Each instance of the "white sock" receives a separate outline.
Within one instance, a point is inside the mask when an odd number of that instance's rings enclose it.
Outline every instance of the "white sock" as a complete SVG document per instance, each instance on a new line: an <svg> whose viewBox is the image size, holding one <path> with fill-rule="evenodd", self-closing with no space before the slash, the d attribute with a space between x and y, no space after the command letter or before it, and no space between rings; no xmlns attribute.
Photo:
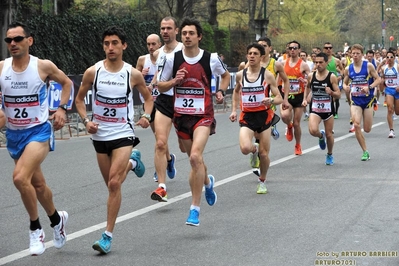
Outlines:
<svg viewBox="0 0 399 266"><path fill-rule="evenodd" d="M211 188L211 182L209 182L208 185L205 185L205 189L206 187L207 189ZM208 177L207 176L207 178L208 178Z"/></svg>
<svg viewBox="0 0 399 266"><path fill-rule="evenodd" d="M112 232L106 231L105 230L105 234L108 236L112 238Z"/></svg>
<svg viewBox="0 0 399 266"><path fill-rule="evenodd" d="M190 210L193 210L194 209L198 211L199 213L200 211L200 207L198 206L191 205L190 208Z"/></svg>
<svg viewBox="0 0 399 266"><path fill-rule="evenodd" d="M137 162L135 160L131 159L129 161L132 165L132 169L131 167L132 170L135 169L136 165L137 167Z"/></svg>
<svg viewBox="0 0 399 266"><path fill-rule="evenodd" d="M159 183L159 185L157 186L162 187L166 192L166 185L163 183Z"/></svg>

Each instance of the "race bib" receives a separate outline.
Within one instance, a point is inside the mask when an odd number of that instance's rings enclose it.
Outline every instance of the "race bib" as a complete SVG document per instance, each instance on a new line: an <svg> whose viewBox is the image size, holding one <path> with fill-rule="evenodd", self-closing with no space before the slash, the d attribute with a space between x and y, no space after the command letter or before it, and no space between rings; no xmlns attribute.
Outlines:
<svg viewBox="0 0 399 266"><path fill-rule="evenodd" d="M262 105L262 101L264 98L264 87L262 86L257 86L255 87L243 87L241 91L241 97L242 107L245 108L254 108L259 106Z"/></svg>
<svg viewBox="0 0 399 266"><path fill-rule="evenodd" d="M4 95L4 101L3 103L5 107L5 111L7 118L8 123L16 127L20 126L24 126L36 124L40 123L39 119L41 110L40 105L39 98L38 94L34 94L30 95L20 95L16 96Z"/></svg>
<svg viewBox="0 0 399 266"><path fill-rule="evenodd" d="M114 98L106 97L97 94L95 104L93 111L95 120L102 122L113 123L127 123L127 98L125 97Z"/></svg>
<svg viewBox="0 0 399 266"><path fill-rule="evenodd" d="M177 113L184 114L205 114L205 89L203 88L178 87L175 87L175 96L174 109Z"/></svg>

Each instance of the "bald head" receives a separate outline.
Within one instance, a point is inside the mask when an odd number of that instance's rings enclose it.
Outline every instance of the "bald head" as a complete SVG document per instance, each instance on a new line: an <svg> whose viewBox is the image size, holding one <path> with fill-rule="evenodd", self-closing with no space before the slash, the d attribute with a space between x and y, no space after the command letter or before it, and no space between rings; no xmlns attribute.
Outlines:
<svg viewBox="0 0 399 266"><path fill-rule="evenodd" d="M160 35L154 34L150 34L147 38L146 43L147 41L147 48L148 52L152 55L156 50L160 48L162 43L161 44L161 40L159 36Z"/></svg>

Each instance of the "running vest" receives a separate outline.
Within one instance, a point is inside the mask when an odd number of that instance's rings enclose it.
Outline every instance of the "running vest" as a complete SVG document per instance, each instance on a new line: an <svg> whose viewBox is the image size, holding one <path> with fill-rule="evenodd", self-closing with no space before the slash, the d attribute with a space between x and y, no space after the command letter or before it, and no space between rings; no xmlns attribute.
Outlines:
<svg viewBox="0 0 399 266"><path fill-rule="evenodd" d="M144 76L144 80L145 80L147 86L150 84L157 70L157 64L152 63L150 56L150 54L146 54L145 57L144 66L143 64L143 69L149 68L149 69L148 73ZM157 86L152 89L151 94L153 98L154 102L159 93ZM139 94L141 102L144 103L144 99L141 94Z"/></svg>
<svg viewBox="0 0 399 266"><path fill-rule="evenodd" d="M247 73L248 69L247 68L243 70L242 78L241 101L241 110L244 112L252 112L263 111L269 109L261 102L265 97L269 97L269 86L264 80L265 73L266 69L261 66L258 78L254 82L250 82L247 78ZM269 113L274 113L271 109Z"/></svg>
<svg viewBox="0 0 399 266"><path fill-rule="evenodd" d="M172 76L175 77L178 70L184 68L188 71L189 75L183 81L183 83L178 86L174 87L174 106L175 116L188 115L192 115L206 117L213 117L214 113L211 88L211 76L212 74L210 64L210 60L211 54L204 50L203 55L199 61L194 64L190 64L185 61L182 51L177 51L174 56L173 69Z"/></svg>
<svg viewBox="0 0 399 266"><path fill-rule="evenodd" d="M159 50L159 52L156 64L157 64L158 72L157 80L158 80L159 82L160 78L161 71L164 65L166 57L168 54L172 54L178 51L182 50L183 44L179 42L176 46L173 51L169 53L165 53L164 51L164 47L166 46L162 46ZM171 89L165 92L162 92L162 94L173 96L173 88L171 88Z"/></svg>
<svg viewBox="0 0 399 266"><path fill-rule="evenodd" d="M48 120L49 113L48 94L46 83L40 77L38 69L38 58L31 55L29 55L29 63L26 69L22 72L15 72L12 68L12 57L5 59L0 79L0 87L2 88L3 102L3 106L6 117L6 124L7 128L15 130L31 128L38 125L42 124Z"/></svg>
<svg viewBox="0 0 399 266"><path fill-rule="evenodd" d="M93 122L99 123L98 129L97 133L92 135L92 139L95 140L105 141L134 136L134 122L133 93L130 84L131 71L132 67L130 64L124 62L123 66L118 72L112 73L107 71L104 65L104 61L100 61L95 64L95 76L93 84L92 103L93 101Z"/></svg>
<svg viewBox="0 0 399 266"><path fill-rule="evenodd" d="M333 97L326 92L326 87L333 89L333 87L330 79L333 72L329 72L325 79L323 80L318 80L316 77L316 73L318 72L314 72L311 81L310 86L312 94L311 106L312 110L313 111L317 113L335 113L334 106L333 101L334 103L334 101Z"/></svg>
<svg viewBox="0 0 399 266"><path fill-rule="evenodd" d="M391 68L387 67L389 66L387 64L384 68L384 75L385 83L386 87L391 88L396 88L399 84L399 79L397 69L395 66L395 65Z"/></svg>
<svg viewBox="0 0 399 266"><path fill-rule="evenodd" d="M289 94L300 94L304 92L304 84L297 79L301 77L305 78L301 71L300 66L301 68L302 59L299 58L299 59L295 66L294 67L290 67L289 62L289 60L286 61L284 67L285 72L289 80L290 86L289 90Z"/></svg>
<svg viewBox="0 0 399 266"><path fill-rule="evenodd" d="M326 69L331 72L333 72L337 77L338 75L338 73L336 64L336 60L335 60L336 58L332 56L332 59L331 60L327 65Z"/></svg>
<svg viewBox="0 0 399 266"><path fill-rule="evenodd" d="M270 59L267 66L266 65L266 69L270 71L274 76L276 78L278 73L275 70L275 64L276 60L274 58L270 58Z"/></svg>
<svg viewBox="0 0 399 266"><path fill-rule="evenodd" d="M371 84L369 79L368 68L367 70L368 61L362 61L362 66L360 72L358 73L355 72L354 65L352 62L349 66L349 68L348 75L351 80L351 85L350 83L351 91L351 95L354 97L364 97L373 96L374 94L374 89L369 89L369 94L365 94L362 90L362 88L367 88Z"/></svg>

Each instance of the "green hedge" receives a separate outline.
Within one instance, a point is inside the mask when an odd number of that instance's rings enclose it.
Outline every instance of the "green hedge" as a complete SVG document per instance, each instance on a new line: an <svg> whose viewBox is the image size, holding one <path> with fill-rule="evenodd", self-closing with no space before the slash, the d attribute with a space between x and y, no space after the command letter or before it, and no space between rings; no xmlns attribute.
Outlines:
<svg viewBox="0 0 399 266"><path fill-rule="evenodd" d="M146 46L146 37L152 33L158 33L159 26L157 21L147 21L139 22L134 16L127 16L119 17L111 15L103 15L99 14L93 15L66 12L64 14L55 16L48 13L44 13L38 16L31 18L27 23L32 30L34 38L34 44L31 48L31 54L35 55L43 59L48 59L52 61L67 74L82 74L89 67L98 61L104 59L105 55L102 47L101 38L103 31L109 26L114 25L122 27L126 32L128 37L127 42L128 46L124 53L124 60L129 63L135 66L139 56L148 53Z"/></svg>

